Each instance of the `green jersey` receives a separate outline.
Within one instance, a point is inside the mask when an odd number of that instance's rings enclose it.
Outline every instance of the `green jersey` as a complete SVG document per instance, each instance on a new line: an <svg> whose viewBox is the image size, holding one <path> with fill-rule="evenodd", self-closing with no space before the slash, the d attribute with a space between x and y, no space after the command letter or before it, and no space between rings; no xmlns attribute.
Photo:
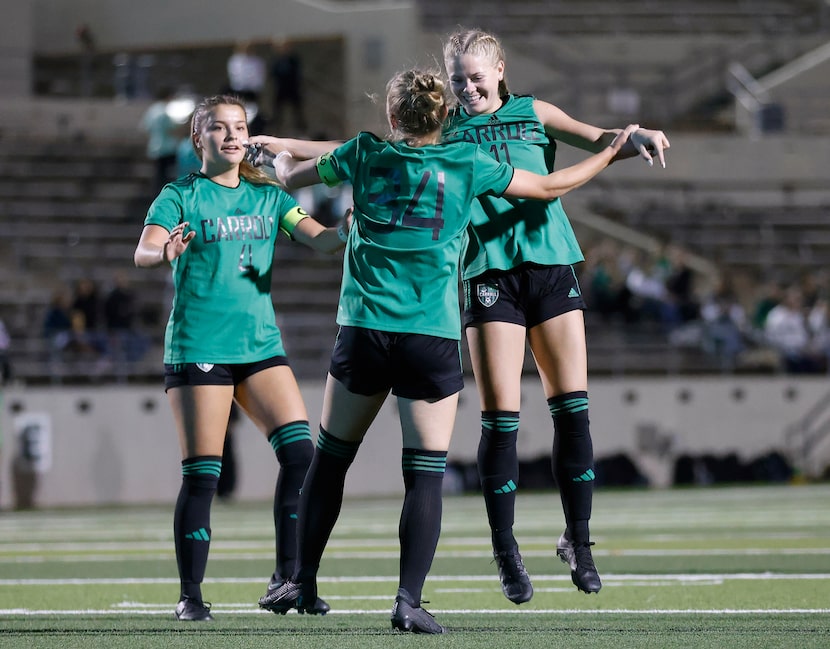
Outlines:
<svg viewBox="0 0 830 649"><path fill-rule="evenodd" d="M337 319L338 324L401 333L416 333L460 340L460 319L458 290L460 257L466 242L466 230L470 220L470 205L475 197L486 193L501 194L512 181L513 168L496 161L475 146L464 144L443 144L414 147L398 142L383 141L370 133L364 132L318 160L320 178L330 185L348 181L353 185L354 220L348 239Z"/></svg>
<svg viewBox="0 0 830 649"><path fill-rule="evenodd" d="M201 174L191 174L165 186L149 208L144 225L158 225L168 230L182 222L189 222L188 230L197 233L184 253L172 262L175 293L165 335L164 362L170 364L193 363L247 363L285 354L270 293L274 250L279 228L285 216L300 209L293 198L276 186L252 184L242 178L238 187L230 188L217 184Z"/></svg>
<svg viewBox="0 0 830 649"><path fill-rule="evenodd" d="M569 221L558 198L549 202L493 196L484 196L474 203L472 208L470 240L463 263L463 278L470 279L490 270L509 270L525 263L544 265L568 265L583 261L583 256ZM472 142L495 159L538 174L547 174L553 171L556 143L548 137L533 108L533 96L508 95L502 107L494 113L471 116L461 106L454 109L445 125L443 137L445 142Z"/></svg>

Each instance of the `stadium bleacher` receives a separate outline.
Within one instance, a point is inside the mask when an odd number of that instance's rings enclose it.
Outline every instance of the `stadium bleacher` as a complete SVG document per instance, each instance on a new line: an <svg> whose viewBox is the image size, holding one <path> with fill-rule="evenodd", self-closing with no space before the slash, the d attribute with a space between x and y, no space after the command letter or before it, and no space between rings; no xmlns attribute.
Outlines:
<svg viewBox="0 0 830 649"><path fill-rule="evenodd" d="M142 137L136 131L117 141L0 139L0 202L5 226L0 248L0 315L15 340L10 354L17 378L26 382L70 382L76 380L158 380L167 272L133 269L132 256L147 206L152 167L144 158ZM419 0L421 27L428 33L446 33L460 23L496 30L512 53L539 59L547 39L557 72L594 78L578 86L580 118L590 121L608 116L607 91L611 76L599 74L619 50L621 40L632 35L667 49L672 42L677 52L627 75L643 99L643 110L656 116L664 130L712 133L731 128L723 78L713 76L734 53L742 53L756 73L787 62L828 37L828 12L826 2L658 1L639 0L622 4L606 0L583 2L468 2ZM825 187L783 179L776 185L698 182L693 178L651 189L603 179L584 192L592 211L667 242L678 242L722 267L764 275L767 270L826 265L830 258L830 198ZM130 367L98 369L81 365L56 370L39 333L50 295L58 287L89 276L105 288L116 271L126 272L139 297L139 310L148 315L141 325L154 344L146 359ZM323 376L336 329L334 322L341 260L316 254L284 240L278 248L273 287L278 316L298 376ZM612 374L721 371L720 363L693 350L674 347L650 332L610 331L602 324L600 334L589 336L591 372ZM153 66L152 84L180 82L186 69L189 80L220 78L232 42L134 53ZM34 61L35 92L44 97L77 96L78 55L40 55ZM671 111L655 112L648 100L662 79L678 76L699 53L695 41L714 51L728 41L735 45L697 67L697 77L708 82L686 82ZM328 137L348 136L333 107L339 100L334 84L312 79L311 122L326 125ZM97 52L95 92L105 97L113 95L113 51ZM311 69L318 60L337 61L338 39L328 39L302 50ZM550 79L537 78L535 87L523 88L523 78L516 87L559 101ZM573 38L584 38L588 46L575 52ZM217 90L197 83L192 90L208 94ZM575 102L573 88L563 101ZM677 85L663 90L677 95ZM636 59L635 45L627 51Z"/></svg>

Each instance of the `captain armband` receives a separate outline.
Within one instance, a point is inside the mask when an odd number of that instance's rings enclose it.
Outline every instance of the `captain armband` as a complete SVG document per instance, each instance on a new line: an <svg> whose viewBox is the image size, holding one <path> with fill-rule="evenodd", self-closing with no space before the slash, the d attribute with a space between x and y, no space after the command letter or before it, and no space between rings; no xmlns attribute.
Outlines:
<svg viewBox="0 0 830 649"><path fill-rule="evenodd" d="M336 162L330 151L318 157L316 165L319 177L324 184L329 187L335 187L343 182L336 172Z"/></svg>
<svg viewBox="0 0 830 649"><path fill-rule="evenodd" d="M293 232L300 221L310 216L302 207L298 206L292 209L281 218L279 225L279 229L288 236L293 239Z"/></svg>

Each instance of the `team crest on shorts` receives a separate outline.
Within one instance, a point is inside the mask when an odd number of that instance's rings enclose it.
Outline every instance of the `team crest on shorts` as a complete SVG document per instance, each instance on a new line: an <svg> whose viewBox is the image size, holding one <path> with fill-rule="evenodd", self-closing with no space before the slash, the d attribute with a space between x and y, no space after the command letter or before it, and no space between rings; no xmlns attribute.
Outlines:
<svg viewBox="0 0 830 649"><path fill-rule="evenodd" d="M196 367L198 368L205 373L209 373L213 368L215 364L209 363L196 363Z"/></svg>
<svg viewBox="0 0 830 649"><path fill-rule="evenodd" d="M499 291L496 285L490 284L476 284L476 292L479 302L485 307L490 307L495 304L499 296Z"/></svg>

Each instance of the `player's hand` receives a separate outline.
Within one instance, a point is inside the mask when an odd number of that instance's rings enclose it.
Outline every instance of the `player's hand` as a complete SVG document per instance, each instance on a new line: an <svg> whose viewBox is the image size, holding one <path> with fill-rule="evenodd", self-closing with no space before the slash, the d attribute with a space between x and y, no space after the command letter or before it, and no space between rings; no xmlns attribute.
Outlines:
<svg viewBox="0 0 830 649"><path fill-rule="evenodd" d="M245 160L253 166L258 167L265 165L271 165L275 155L262 144L249 142L245 142Z"/></svg>
<svg viewBox="0 0 830 649"><path fill-rule="evenodd" d="M248 139L245 143L246 146L255 145L266 151L270 152L270 154L275 155L287 148L282 138L265 135L256 135L248 138Z"/></svg>
<svg viewBox="0 0 830 649"><path fill-rule="evenodd" d="M639 154L650 166L653 165L655 156L658 160L662 168L666 167L665 161L664 150L670 148L670 144L663 131L647 129L639 129L630 135L630 141Z"/></svg>
<svg viewBox="0 0 830 649"><path fill-rule="evenodd" d="M182 255L186 250L189 244L196 235L195 230L191 230L186 234L184 234L185 229L189 226L189 222L184 222L175 226L170 232L168 238L163 247L163 261L170 262Z"/></svg>
<svg viewBox="0 0 830 649"><path fill-rule="evenodd" d="M619 151L622 147L632 136L639 128L639 124L630 124L618 134L615 137L609 146L615 151Z"/></svg>

